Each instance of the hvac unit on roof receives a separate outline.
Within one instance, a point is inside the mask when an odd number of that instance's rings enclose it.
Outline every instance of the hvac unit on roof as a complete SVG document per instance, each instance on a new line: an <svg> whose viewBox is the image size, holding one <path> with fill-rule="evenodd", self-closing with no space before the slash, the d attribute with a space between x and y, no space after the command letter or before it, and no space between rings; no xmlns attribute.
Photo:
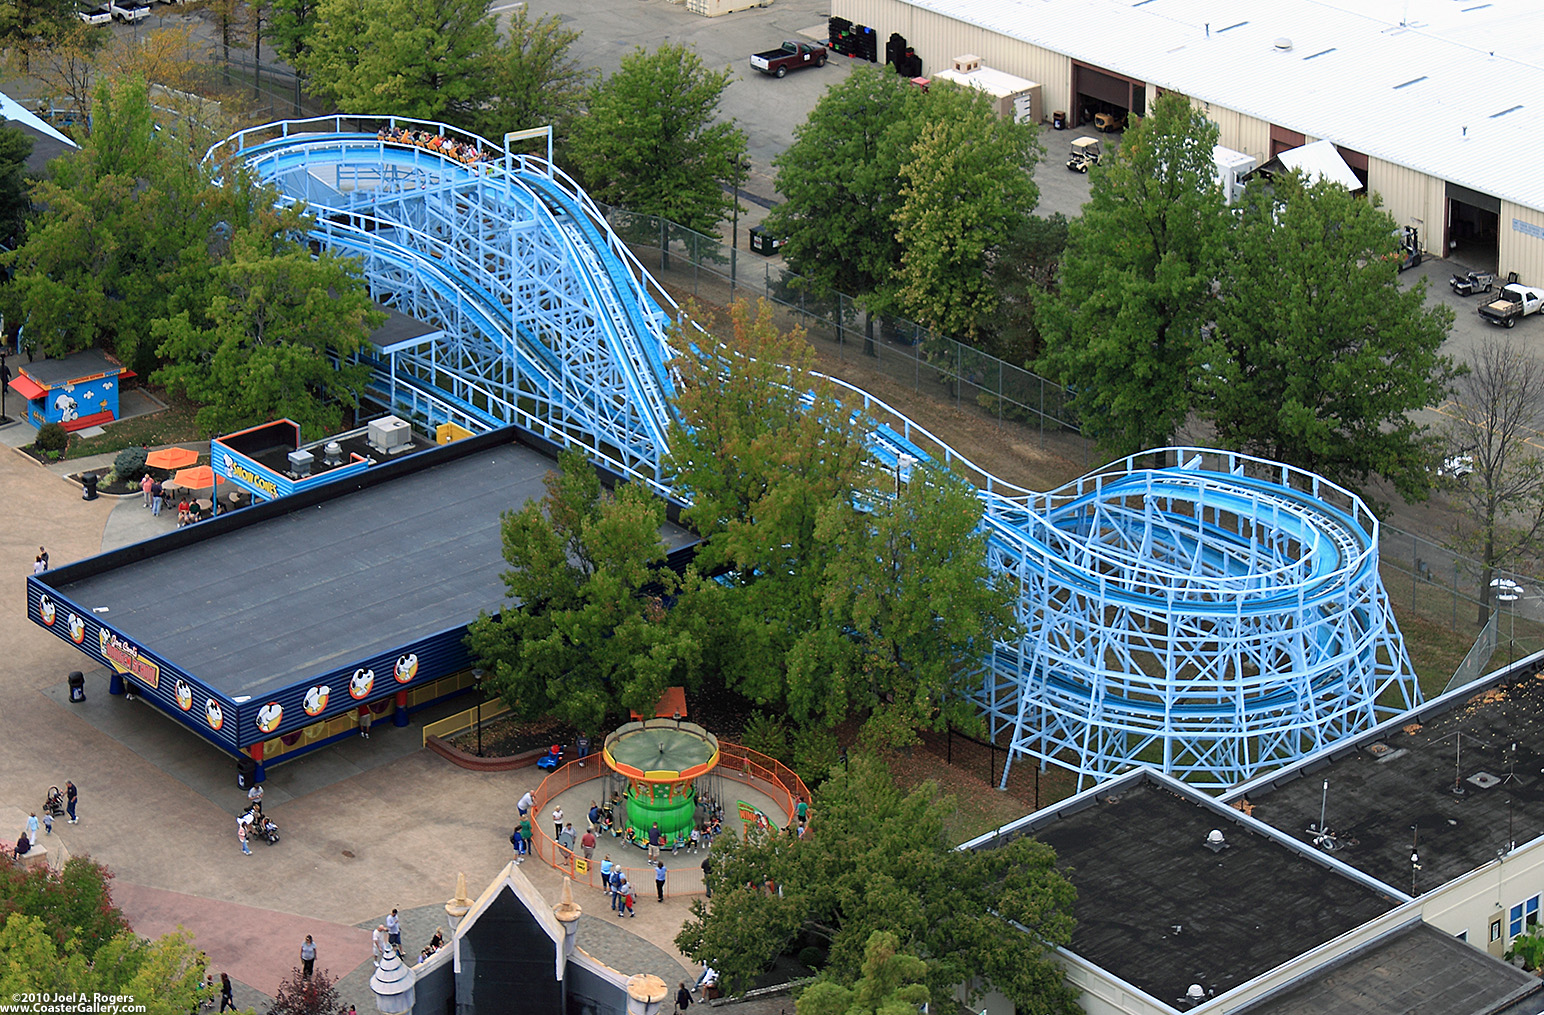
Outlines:
<svg viewBox="0 0 1544 1015"><path fill-rule="evenodd" d="M326 443L324 447L324 457L323 462L325 466L333 467L342 464L342 449L339 441L333 440Z"/></svg>
<svg viewBox="0 0 1544 1015"><path fill-rule="evenodd" d="M963 54L953 59L953 70L957 73L971 73L981 68L981 58L974 54Z"/></svg>
<svg viewBox="0 0 1544 1015"><path fill-rule="evenodd" d="M1204 845L1214 853L1219 853L1224 849L1228 848L1230 844L1226 842L1223 833L1220 829L1214 829L1209 832L1204 841Z"/></svg>
<svg viewBox="0 0 1544 1015"><path fill-rule="evenodd" d="M297 450L288 453L289 472L292 477L297 479L307 477L311 475L314 458L311 452L304 450Z"/></svg>
<svg viewBox="0 0 1544 1015"><path fill-rule="evenodd" d="M375 449L390 454L400 453L409 449L411 445L411 429L409 423L394 416L388 416L369 422L368 427L368 442Z"/></svg>

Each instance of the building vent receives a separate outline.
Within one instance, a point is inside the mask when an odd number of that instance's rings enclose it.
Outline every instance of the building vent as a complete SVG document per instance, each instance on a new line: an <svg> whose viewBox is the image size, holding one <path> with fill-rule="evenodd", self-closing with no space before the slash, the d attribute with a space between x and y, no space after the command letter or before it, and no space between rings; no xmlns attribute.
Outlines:
<svg viewBox="0 0 1544 1015"><path fill-rule="evenodd" d="M331 467L337 466L342 463L342 447L336 440L327 442L324 448L324 465Z"/></svg>
<svg viewBox="0 0 1544 1015"><path fill-rule="evenodd" d="M1490 115L1492 119L1504 116L1522 109L1523 105L1519 104Z"/></svg>
<svg viewBox="0 0 1544 1015"><path fill-rule="evenodd" d="M1324 49L1304 57L1302 59L1306 61L1311 60L1316 58L1336 51L1338 47L1329 47L1331 48Z"/></svg>
<svg viewBox="0 0 1544 1015"><path fill-rule="evenodd" d="M1247 25L1249 21L1243 21L1225 27L1218 30L1219 33L1229 31Z"/></svg>
<svg viewBox="0 0 1544 1015"><path fill-rule="evenodd" d="M1419 83L1428 79L1428 76L1423 75L1421 76L1393 86L1393 90L1399 90Z"/></svg>
<svg viewBox="0 0 1544 1015"><path fill-rule="evenodd" d="M1206 837L1203 844L1214 853L1219 853L1230 845L1226 842L1222 831L1218 829L1213 829Z"/></svg>
<svg viewBox="0 0 1544 1015"><path fill-rule="evenodd" d="M311 452L304 450L296 450L288 454L288 459L290 475L296 479L311 476L314 457Z"/></svg>
<svg viewBox="0 0 1544 1015"><path fill-rule="evenodd" d="M1293 44L1290 38L1284 37L1280 37L1275 40L1274 45L1275 50L1283 53L1292 51Z"/></svg>
<svg viewBox="0 0 1544 1015"><path fill-rule="evenodd" d="M965 54L956 57L953 62L953 70L957 73L970 73L979 70L981 66L981 58L973 54Z"/></svg>
<svg viewBox="0 0 1544 1015"><path fill-rule="evenodd" d="M1194 1001L1199 1001L1204 999L1206 995L1204 988L1199 984L1191 984L1186 992L1187 999Z"/></svg>
<svg viewBox="0 0 1544 1015"><path fill-rule="evenodd" d="M1481 789L1489 789L1501 784L1503 780L1488 772L1480 771L1468 777L1467 781Z"/></svg>
<svg viewBox="0 0 1544 1015"><path fill-rule="evenodd" d="M398 453L409 449L411 445L411 425L398 417L388 416L369 422L368 427L368 442L374 449L390 454Z"/></svg>

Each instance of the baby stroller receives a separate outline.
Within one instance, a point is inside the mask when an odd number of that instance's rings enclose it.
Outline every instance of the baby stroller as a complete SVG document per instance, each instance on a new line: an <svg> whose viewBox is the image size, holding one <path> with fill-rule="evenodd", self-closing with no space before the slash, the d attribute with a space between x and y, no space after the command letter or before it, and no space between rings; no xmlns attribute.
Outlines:
<svg viewBox="0 0 1544 1015"><path fill-rule="evenodd" d="M65 802L61 790L56 786L51 786L47 793L43 809L46 815L57 817L62 816L65 812Z"/></svg>
<svg viewBox="0 0 1544 1015"><path fill-rule="evenodd" d="M270 844L276 844L280 841L279 829L275 822L264 814L260 805L255 805L242 815L242 821L248 825L248 837L260 839Z"/></svg>

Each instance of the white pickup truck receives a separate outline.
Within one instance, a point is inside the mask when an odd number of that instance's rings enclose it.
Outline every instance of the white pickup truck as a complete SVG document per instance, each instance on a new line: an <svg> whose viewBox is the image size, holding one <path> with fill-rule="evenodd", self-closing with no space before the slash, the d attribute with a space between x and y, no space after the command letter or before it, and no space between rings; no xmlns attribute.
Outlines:
<svg viewBox="0 0 1544 1015"><path fill-rule="evenodd" d="M108 4L104 3L99 6L93 7L82 7L78 9L77 14L81 21L88 25L105 25L110 23L112 19L112 11Z"/></svg>
<svg viewBox="0 0 1544 1015"><path fill-rule="evenodd" d="M125 23L132 23L142 20L151 16L152 10L147 4L126 0L109 0L110 11L113 17Z"/></svg>
<svg viewBox="0 0 1544 1015"><path fill-rule="evenodd" d="M1511 282L1501 289L1497 299L1479 307L1478 313L1490 323L1508 328L1513 327L1518 319L1538 312L1544 305L1544 290Z"/></svg>

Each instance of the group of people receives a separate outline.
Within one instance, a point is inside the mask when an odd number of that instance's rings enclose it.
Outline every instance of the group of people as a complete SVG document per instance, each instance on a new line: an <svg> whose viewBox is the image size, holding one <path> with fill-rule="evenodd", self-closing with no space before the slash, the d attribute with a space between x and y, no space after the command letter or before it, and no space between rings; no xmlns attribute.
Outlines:
<svg viewBox="0 0 1544 1015"><path fill-rule="evenodd" d="M394 127L379 129L377 136L381 142L414 146L445 155L465 165L473 167L486 160L486 155L479 146L423 131Z"/></svg>
<svg viewBox="0 0 1544 1015"><path fill-rule="evenodd" d="M49 556L45 548L40 545L38 554L35 558L32 570L33 575L40 575L47 571L49 566Z"/></svg>
<svg viewBox="0 0 1544 1015"><path fill-rule="evenodd" d="M143 497L143 505L151 510L153 516L159 516L165 499L167 495L168 485L146 473L139 482ZM186 489L177 487L181 492L178 508L178 523L179 527L201 520L203 516L202 510Z"/></svg>
<svg viewBox="0 0 1544 1015"><path fill-rule="evenodd" d="M52 786L46 797L42 817L35 811L30 812L24 829L19 835L13 847L13 858L20 860L26 856L44 835L52 835L55 815L68 814L68 823L77 824L78 791L72 781L66 781L64 793Z"/></svg>
<svg viewBox="0 0 1544 1015"><path fill-rule="evenodd" d="M398 910L394 908L387 917L385 923L379 925L372 934L373 961L378 966L382 961L388 948L398 955L402 955L402 928ZM421 951L418 959L420 963L439 951L445 944L443 932L437 928L429 941ZM308 935L307 942L311 940Z"/></svg>

